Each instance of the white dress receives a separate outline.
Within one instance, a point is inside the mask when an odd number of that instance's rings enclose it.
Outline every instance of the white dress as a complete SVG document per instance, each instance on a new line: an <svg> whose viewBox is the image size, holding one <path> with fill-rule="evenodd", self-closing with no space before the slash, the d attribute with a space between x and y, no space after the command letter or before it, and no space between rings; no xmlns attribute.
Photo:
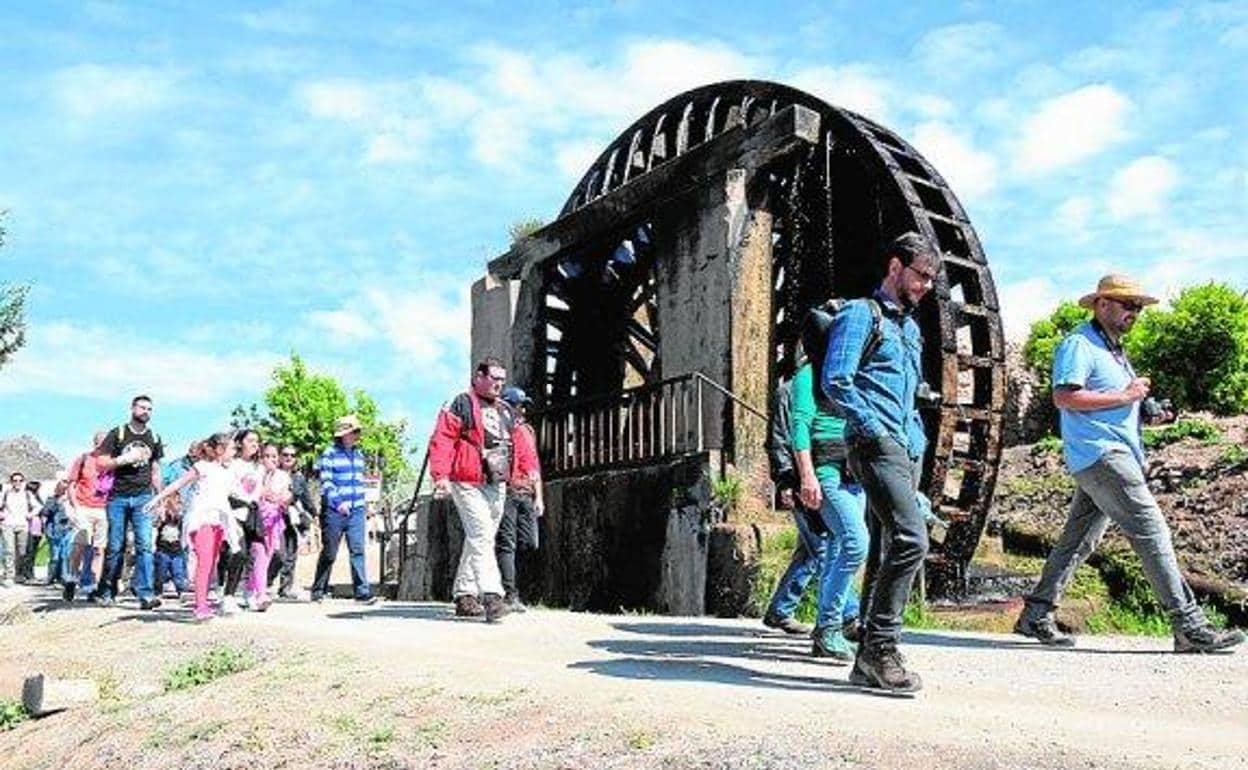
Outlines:
<svg viewBox="0 0 1248 770"><path fill-rule="evenodd" d="M224 467L220 462L200 460L193 466L199 478L195 494L191 501L184 528L187 537L202 526L209 525L221 526L228 534L231 516L228 498L236 483L236 470L233 464Z"/></svg>

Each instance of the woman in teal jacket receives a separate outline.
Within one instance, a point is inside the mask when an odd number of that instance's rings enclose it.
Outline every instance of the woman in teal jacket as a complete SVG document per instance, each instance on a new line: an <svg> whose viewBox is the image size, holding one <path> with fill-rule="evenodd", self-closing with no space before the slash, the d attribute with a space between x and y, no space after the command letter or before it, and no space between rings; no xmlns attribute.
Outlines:
<svg viewBox="0 0 1248 770"><path fill-rule="evenodd" d="M865 518L865 496L861 486L848 476L845 449L845 421L833 414L826 400L816 398L814 369L808 360L800 366L794 377L792 391L792 445L797 460L801 501L812 510L818 510L829 532L820 579L812 655L847 663L854 659L855 648L844 632L855 627L859 613L859 600L851 582L867 554L868 536Z"/></svg>

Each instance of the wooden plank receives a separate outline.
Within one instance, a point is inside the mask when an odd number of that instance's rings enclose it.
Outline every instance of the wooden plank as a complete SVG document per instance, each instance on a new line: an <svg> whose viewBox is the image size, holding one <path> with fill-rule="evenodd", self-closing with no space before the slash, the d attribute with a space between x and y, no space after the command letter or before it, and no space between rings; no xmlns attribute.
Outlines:
<svg viewBox="0 0 1248 770"><path fill-rule="evenodd" d="M642 210L660 208L664 203L706 183L730 168L755 170L801 147L817 144L820 140L820 114L799 105L792 105L753 127L736 126L617 188L535 232L489 263L488 272L502 279L520 279L524 272L569 247L601 236L626 224Z"/></svg>

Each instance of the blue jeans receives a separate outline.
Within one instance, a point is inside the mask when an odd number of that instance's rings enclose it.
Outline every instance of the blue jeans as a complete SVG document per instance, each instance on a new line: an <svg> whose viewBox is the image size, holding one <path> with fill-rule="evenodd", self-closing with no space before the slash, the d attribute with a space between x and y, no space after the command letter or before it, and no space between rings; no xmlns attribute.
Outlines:
<svg viewBox="0 0 1248 770"><path fill-rule="evenodd" d="M97 590L101 596L110 598L115 597L124 559L126 525L133 528L136 555L133 590L141 601L152 598L153 564L153 525L152 516L142 511L143 506L152 498L152 493L146 492L135 495L109 498L106 508L108 524L108 541L104 560L103 573Z"/></svg>
<svg viewBox="0 0 1248 770"><path fill-rule="evenodd" d="M822 568L816 625L820 627L838 625L859 617L859 600L851 582L866 558L868 541L865 516L866 497L862 489L857 483L845 483L840 476L820 481L823 500L819 513L829 532Z"/></svg>
<svg viewBox="0 0 1248 770"><path fill-rule="evenodd" d="M811 578L822 566L827 536L812 532L804 510L799 507L792 512L798 535L797 543L788 567L778 583L768 608L768 614L782 618L793 616Z"/></svg>
<svg viewBox="0 0 1248 770"><path fill-rule="evenodd" d="M155 580L153 586L154 591L161 592L166 582L171 578L178 593L187 593L190 589L186 566L186 556L185 552L172 553L158 549L154 555Z"/></svg>
<svg viewBox="0 0 1248 770"><path fill-rule="evenodd" d="M357 510L346 516L334 511L329 511L323 516L322 547L312 588L312 596L322 596L328 592L330 575L342 537L345 533L348 546L354 595L356 599L368 599L371 595L371 587L367 578L365 554L366 533L365 528L366 519L364 510Z"/></svg>
<svg viewBox="0 0 1248 770"><path fill-rule="evenodd" d="M48 568L48 583L59 582L63 583L70 580L69 569L69 557L72 547L73 531L49 538L50 550L50 556Z"/></svg>

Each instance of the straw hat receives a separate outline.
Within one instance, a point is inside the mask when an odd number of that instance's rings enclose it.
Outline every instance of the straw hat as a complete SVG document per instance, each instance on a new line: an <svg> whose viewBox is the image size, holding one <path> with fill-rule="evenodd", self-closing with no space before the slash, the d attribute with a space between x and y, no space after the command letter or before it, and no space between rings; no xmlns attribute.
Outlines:
<svg viewBox="0 0 1248 770"><path fill-rule="evenodd" d="M1157 304L1160 300L1145 293L1141 284L1126 275L1118 274L1110 274L1101 278L1095 291L1080 298L1079 303L1082 307L1091 308L1097 298L1103 298L1127 300L1134 300L1143 305Z"/></svg>
<svg viewBox="0 0 1248 770"><path fill-rule="evenodd" d="M358 417L352 413L336 420L334 434L335 438L339 438L349 433L362 431L362 425Z"/></svg>

